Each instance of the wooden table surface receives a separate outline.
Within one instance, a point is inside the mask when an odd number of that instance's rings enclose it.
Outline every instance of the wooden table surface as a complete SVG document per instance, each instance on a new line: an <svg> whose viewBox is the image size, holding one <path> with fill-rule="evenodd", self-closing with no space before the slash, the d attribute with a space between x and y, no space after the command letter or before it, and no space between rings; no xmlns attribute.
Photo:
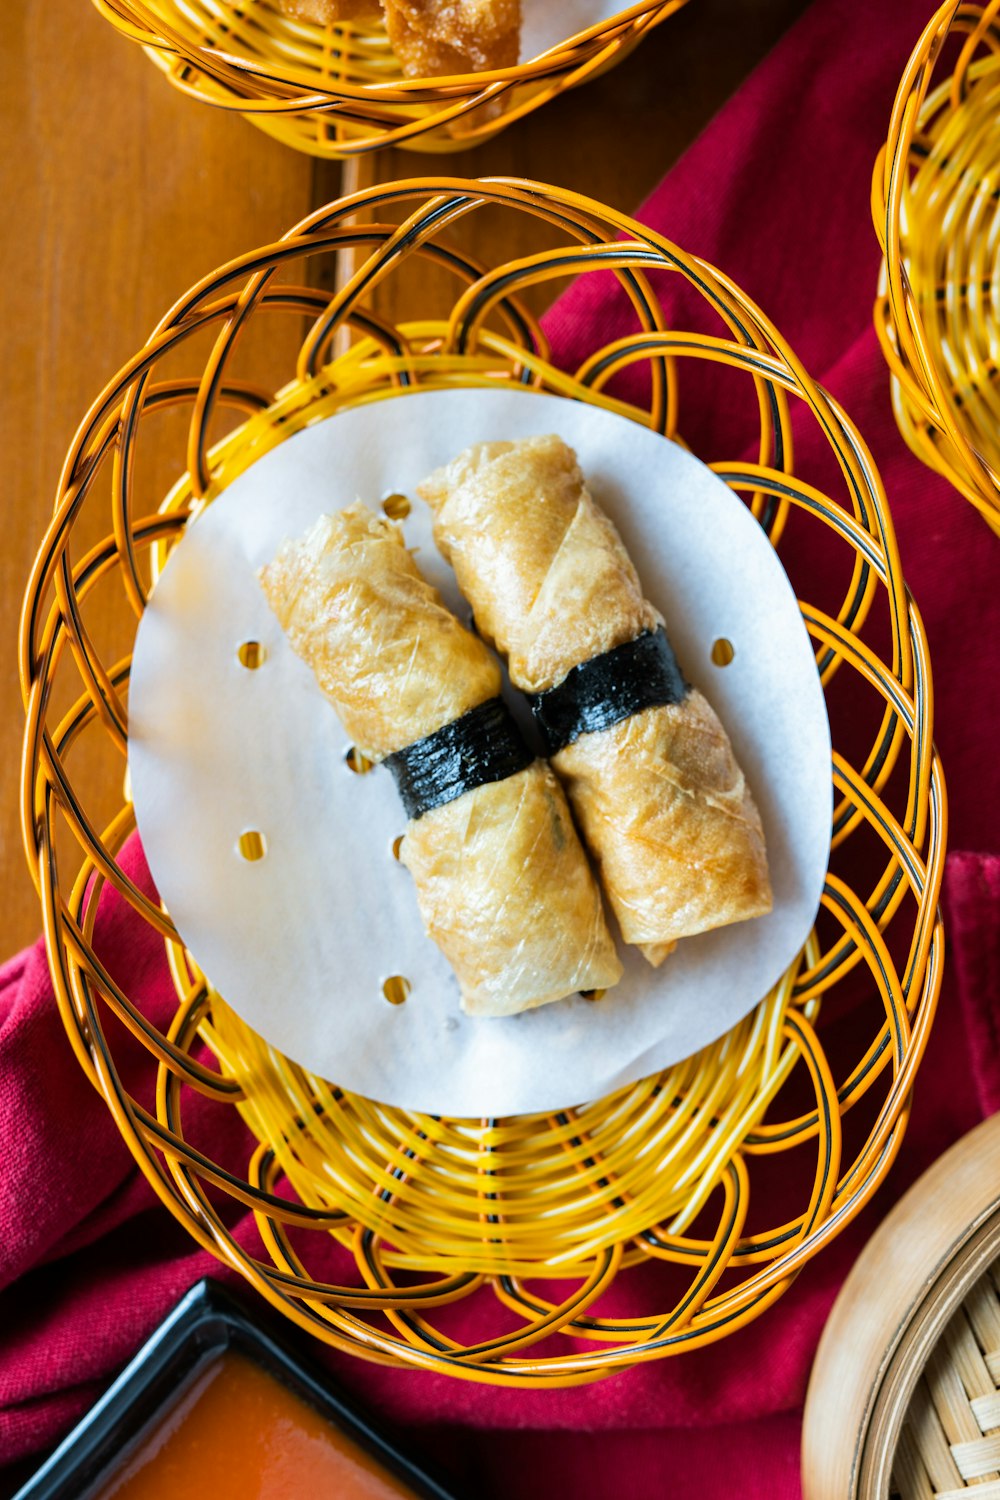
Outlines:
<svg viewBox="0 0 1000 1500"><path fill-rule="evenodd" d="M0 442L7 492L0 577L0 838L5 954L32 940L40 927L37 900L24 863L18 821L22 710L15 657L17 624L25 579L50 512L63 457L86 408L172 303L196 280L230 257L277 237L311 209L339 195L341 167L293 153L239 118L194 103L172 90L135 44L116 34L86 0L11 0L0 61L0 180L7 218L0 240L4 304L0 321ZM425 174L528 176L574 188L626 211L633 210L782 32L805 8L807 0L692 0L618 68L530 116L474 152L441 157L392 150L360 164L365 182ZM504 260L517 246L494 241L487 258Z"/></svg>

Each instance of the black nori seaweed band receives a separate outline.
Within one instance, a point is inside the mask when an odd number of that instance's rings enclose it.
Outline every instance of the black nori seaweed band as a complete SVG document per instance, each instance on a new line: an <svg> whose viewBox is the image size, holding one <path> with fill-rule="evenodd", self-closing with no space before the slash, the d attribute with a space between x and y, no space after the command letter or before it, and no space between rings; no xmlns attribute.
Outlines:
<svg viewBox="0 0 1000 1500"><path fill-rule="evenodd" d="M393 775L406 812L411 819L418 819L425 813L483 785L504 780L529 766L535 758L502 698L496 697L478 706L433 733L384 758L383 763Z"/></svg>
<svg viewBox="0 0 1000 1500"><path fill-rule="evenodd" d="M558 685L542 693L526 697L550 757L584 734L605 729L646 708L681 702L690 691L662 626L572 668Z"/></svg>

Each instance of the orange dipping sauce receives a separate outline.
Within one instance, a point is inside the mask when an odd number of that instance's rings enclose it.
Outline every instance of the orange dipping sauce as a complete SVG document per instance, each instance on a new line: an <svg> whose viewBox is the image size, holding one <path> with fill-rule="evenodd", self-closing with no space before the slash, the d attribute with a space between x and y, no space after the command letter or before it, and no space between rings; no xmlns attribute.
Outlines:
<svg viewBox="0 0 1000 1500"><path fill-rule="evenodd" d="M176 1500L197 1494L208 1500L301 1500L305 1496L343 1500L413 1500L414 1492L318 1412L254 1362L238 1353L226 1352L203 1371L109 1479L91 1493L94 1500Z"/></svg>

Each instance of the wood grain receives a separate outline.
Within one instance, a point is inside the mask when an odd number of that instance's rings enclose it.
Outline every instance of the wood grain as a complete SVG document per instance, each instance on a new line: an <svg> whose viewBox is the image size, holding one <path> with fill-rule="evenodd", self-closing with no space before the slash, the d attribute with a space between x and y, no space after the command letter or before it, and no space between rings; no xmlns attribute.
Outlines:
<svg viewBox="0 0 1000 1500"><path fill-rule="evenodd" d="M190 284L226 259L282 232L309 209L313 194L313 163L264 137L240 118L196 106L169 88L138 47L115 34L86 0L14 0L5 10L5 37L0 59L0 136L4 143L2 177L7 219L0 241L5 307L0 326L0 367L3 371L0 438L6 485L5 542L0 560L0 869L3 879L3 949L9 952L35 937L40 925L37 900L24 863L17 816L22 716L15 652L20 600L31 562L50 513L62 460L77 425L100 390ZM145 475L152 494L164 492L177 473L166 468L172 448L166 429L153 435ZM97 631L113 626L114 595L95 600ZM85 778L89 763L107 765L82 744L78 773ZM111 804L120 799L120 782L106 790Z"/></svg>
<svg viewBox="0 0 1000 1500"><path fill-rule="evenodd" d="M395 149L357 160L358 186L413 176L519 176L560 185L632 214L750 71L806 7L807 0L691 0L687 6L655 29L624 62L585 86L571 90L476 149L447 156ZM486 211L458 223L449 237L476 260L489 264L545 248L544 230L523 216L495 216ZM422 263L413 262L377 295L377 308L392 320L451 310L454 284ZM536 313L559 294L562 284L550 281L528 298ZM336 168L320 163L316 186L325 197L333 197Z"/></svg>
<svg viewBox="0 0 1000 1500"><path fill-rule="evenodd" d="M339 196L342 168L290 153L239 118L194 104L172 90L135 45L115 35L86 0L10 0L0 64L0 126L5 147L0 174L7 220L0 242L4 310L0 325L4 396L0 409L0 442L7 486L5 545L0 562L0 862L4 895L3 948L8 952L35 937L39 924L36 896L24 866L17 815L22 710L14 655L23 584L47 520L63 455L87 407L175 299L195 280L231 256L278 236L311 207ZM360 163L362 182L427 173L524 175L558 182L631 211L805 4L807 0L695 0L654 34L619 69L541 110L473 153L444 157L392 151ZM148 440L141 480L152 509L177 475L176 437L166 424ZM511 219L499 230L478 219L462 230L473 253L488 262L518 254L521 228ZM441 289L400 279L387 295L393 317L427 312ZM113 590L94 600L97 634L130 628ZM81 780L107 781L107 757L83 744L74 770ZM93 790L111 812L120 798L120 783Z"/></svg>

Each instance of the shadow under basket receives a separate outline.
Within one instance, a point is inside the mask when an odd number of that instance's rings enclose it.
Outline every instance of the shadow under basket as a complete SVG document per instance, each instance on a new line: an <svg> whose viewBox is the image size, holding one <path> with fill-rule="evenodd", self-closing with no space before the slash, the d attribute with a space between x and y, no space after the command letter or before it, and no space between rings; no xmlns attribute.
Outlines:
<svg viewBox="0 0 1000 1500"><path fill-rule="evenodd" d="M560 94L620 62L651 29L683 6L686 0L642 0L568 38L535 57L503 69L438 78L405 78L381 26L322 25L286 14L276 0L92 0L99 12L125 35L138 42L174 86L194 98L240 114L287 145L324 158L347 158L391 146L428 152L447 152L475 146Z"/></svg>
<svg viewBox="0 0 1000 1500"><path fill-rule="evenodd" d="M873 215L884 256L875 313L876 329L891 373L894 410L901 433L916 456L946 477L1000 535L1000 251L997 190L1000 179L1000 0L981 5L948 0L934 14L912 52L895 98L887 143L876 162L872 195Z"/></svg>
<svg viewBox="0 0 1000 1500"><path fill-rule="evenodd" d="M921 622L907 594L882 484L859 433L828 393L811 380L763 314L711 266L600 204L538 183L419 179L364 191L320 210L283 238L224 266L185 295L95 402L74 440L26 595L19 657L27 718L23 791L26 854L39 891L55 994L75 1052L153 1188L193 1238L239 1272L290 1319L337 1349L477 1381L535 1386L578 1383L720 1340L764 1311L874 1194L899 1149L940 986L943 953L938 904L945 845L945 790L932 742L930 667ZM829 870L814 936L775 990L723 1039L677 1066L577 1109L500 1119L450 1119L387 1108L311 1076L256 1037L211 989L160 906L137 884L133 808L121 788L127 746L130 649L151 585L185 526L257 458L298 430L355 403L403 398L411 389L505 384L606 407L693 448L752 510L784 561L815 649L833 730L833 815ZM532 310L540 285L593 276L632 316L631 334L578 348L573 369L559 370ZM135 947L171 970L171 1003L154 1014L102 963L98 907L111 888L128 906ZM541 248L508 265L481 267L462 248L481 216L512 215ZM397 279L418 273L426 307L447 294L447 311L402 323L387 314ZM357 254L358 270L336 295L317 288L323 263L345 248ZM713 413L747 424L734 456L713 436ZM155 1068L155 1102L141 1104L129 1089ZM233 1228L250 1209L264 1250ZM807 466L792 464L792 410ZM165 490L175 481L162 507L147 512L143 497Z"/></svg>

